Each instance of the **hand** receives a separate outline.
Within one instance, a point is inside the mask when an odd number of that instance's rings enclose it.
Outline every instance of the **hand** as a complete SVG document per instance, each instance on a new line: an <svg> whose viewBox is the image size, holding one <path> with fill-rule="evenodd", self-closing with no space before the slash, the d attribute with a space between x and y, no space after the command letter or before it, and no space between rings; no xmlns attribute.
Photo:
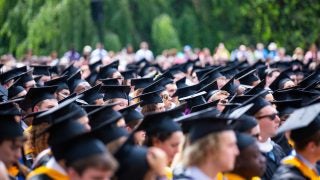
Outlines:
<svg viewBox="0 0 320 180"><path fill-rule="evenodd" d="M159 176L164 176L166 175L166 171L167 159L166 155L164 151L158 148L154 147L150 147L148 150L147 156L147 160L152 170Z"/></svg>

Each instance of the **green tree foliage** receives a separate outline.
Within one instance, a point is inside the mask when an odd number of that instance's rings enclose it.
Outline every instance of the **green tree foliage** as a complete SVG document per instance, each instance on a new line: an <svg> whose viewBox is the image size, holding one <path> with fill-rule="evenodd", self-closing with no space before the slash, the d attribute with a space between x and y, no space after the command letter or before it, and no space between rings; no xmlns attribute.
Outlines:
<svg viewBox="0 0 320 180"><path fill-rule="evenodd" d="M307 48L310 43L320 42L320 27L320 4L318 0L244 0L240 1L228 0L135 0L103 0L105 16L104 20L105 48L112 50L117 50L129 43L137 48L142 40L149 42L152 49L159 53L165 48L176 47L187 44L197 47L208 47L212 49L220 42L224 42L229 49L237 47L241 44L254 44L258 42L268 43L273 40L291 51L297 46ZM11 52L20 57L28 48L32 48L36 54L47 54L53 50L63 53L72 45L79 51L86 44L93 45L98 42L97 31L90 15L90 0L0 0L0 53Z"/></svg>
<svg viewBox="0 0 320 180"><path fill-rule="evenodd" d="M164 14L154 19L154 20L152 24L152 39L154 43L155 47L157 47L158 53L159 53L163 50L171 48L178 48L181 46L180 44L178 35L175 29L172 24L172 21L169 15Z"/></svg>

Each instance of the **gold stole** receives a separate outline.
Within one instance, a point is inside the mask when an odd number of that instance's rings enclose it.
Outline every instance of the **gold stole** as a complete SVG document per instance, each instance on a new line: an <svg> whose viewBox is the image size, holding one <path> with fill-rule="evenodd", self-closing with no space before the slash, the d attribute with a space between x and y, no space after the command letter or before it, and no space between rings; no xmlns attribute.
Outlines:
<svg viewBox="0 0 320 180"><path fill-rule="evenodd" d="M303 175L313 180L317 180L316 179L320 180L320 177L318 175L315 171L311 169L297 158L298 157L290 156L286 158L282 161L282 163L287 165L291 165L299 169Z"/></svg>
<svg viewBox="0 0 320 180"><path fill-rule="evenodd" d="M29 179L34 176L42 174L44 174L48 176L53 179L58 180L69 180L69 177L68 176L61 173L53 169L45 167L46 166L42 166L38 168L33 171L28 175L27 179Z"/></svg>

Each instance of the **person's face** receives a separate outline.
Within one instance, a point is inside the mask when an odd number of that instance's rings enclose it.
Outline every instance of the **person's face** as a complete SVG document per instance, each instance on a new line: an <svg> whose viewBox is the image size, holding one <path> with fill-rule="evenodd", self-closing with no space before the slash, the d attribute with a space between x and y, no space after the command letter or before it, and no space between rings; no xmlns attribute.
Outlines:
<svg viewBox="0 0 320 180"><path fill-rule="evenodd" d="M109 170L104 170L96 168L89 168L85 170L84 171L81 176L77 173L76 172L72 173L68 173L70 180L108 180L112 177L113 173L113 171Z"/></svg>
<svg viewBox="0 0 320 180"><path fill-rule="evenodd" d="M24 85L25 90L28 91L29 91L30 88L36 87L36 82L33 80L26 82Z"/></svg>
<svg viewBox="0 0 320 180"><path fill-rule="evenodd" d="M82 82L78 84L74 91L74 92L78 94L86 90L91 88L90 84L87 82Z"/></svg>
<svg viewBox="0 0 320 180"><path fill-rule="evenodd" d="M161 96L163 102L164 102L166 110L167 109L169 109L171 107L172 99L167 91L166 90L162 92L161 92L160 96Z"/></svg>
<svg viewBox="0 0 320 180"><path fill-rule="evenodd" d="M259 112L261 112L259 116L255 118L257 118L260 128L260 133L261 137L265 138L269 138L275 136L280 123L280 118L278 117L276 109L270 105L268 105L260 110Z"/></svg>
<svg viewBox="0 0 320 180"><path fill-rule="evenodd" d="M179 131L172 133L173 134L169 137L170 138L164 141L156 140L155 141L154 146L159 148L163 150L166 153L168 160L169 163L172 162L172 161L174 157L179 151L179 146L183 139L183 133L180 131Z"/></svg>
<svg viewBox="0 0 320 180"><path fill-rule="evenodd" d="M76 120L81 124L84 125L85 129L89 131L91 130L91 126L89 124L89 118L87 116L83 116L80 118Z"/></svg>
<svg viewBox="0 0 320 180"><path fill-rule="evenodd" d="M13 140L7 140L3 141L0 145L0 161L1 161L7 166L5 167L9 167L18 161L22 156L21 152L21 148L23 147L24 140L21 138Z"/></svg>
<svg viewBox="0 0 320 180"><path fill-rule="evenodd" d="M177 89L177 86L174 84L169 84L167 85L166 86L166 90L168 93L171 98L176 91Z"/></svg>
<svg viewBox="0 0 320 180"><path fill-rule="evenodd" d="M268 93L265 97L265 99L269 102L275 101L274 100L274 98L272 94L270 93Z"/></svg>
<svg viewBox="0 0 320 180"><path fill-rule="evenodd" d="M40 105L35 106L34 111L35 112L47 110L52 108L58 106L58 101L55 99L46 99L42 101L40 101L42 102L38 104Z"/></svg>
<svg viewBox="0 0 320 180"><path fill-rule="evenodd" d="M214 152L214 156L215 156L213 164L214 162L216 166L219 167L221 172L229 171L233 169L235 164L236 158L239 153L239 151L236 142L236 137L234 132L229 130L227 131L223 131L219 136L219 140L220 142L218 152Z"/></svg>
<svg viewBox="0 0 320 180"><path fill-rule="evenodd" d="M124 79L120 72L118 71L117 71L113 73L111 78L115 78L118 79L119 83L119 84L123 84Z"/></svg>
<svg viewBox="0 0 320 180"><path fill-rule="evenodd" d="M221 89L227 82L226 78L224 76L222 77L217 78L217 83L218 89Z"/></svg>
<svg viewBox="0 0 320 180"><path fill-rule="evenodd" d="M295 86L294 82L290 80L284 83L284 87L283 88L285 89L290 88Z"/></svg>
<svg viewBox="0 0 320 180"><path fill-rule="evenodd" d="M113 101L115 103L119 103L113 107L113 110L118 111L122 109L127 107L128 105L128 101L126 99L120 98L114 98Z"/></svg>
<svg viewBox="0 0 320 180"><path fill-rule="evenodd" d="M126 123L124 119L125 118L122 118L118 120L116 124L118 126L116 127L121 127L126 129Z"/></svg>
<svg viewBox="0 0 320 180"><path fill-rule="evenodd" d="M269 85L270 84L280 75L280 72L276 71L274 72L272 72L271 76L268 76L266 77Z"/></svg>
<svg viewBox="0 0 320 180"><path fill-rule="evenodd" d="M69 96L70 95L70 91L67 89L63 89L61 90L57 93L57 97L58 101L65 99L64 98Z"/></svg>
<svg viewBox="0 0 320 180"><path fill-rule="evenodd" d="M240 155L237 157L236 164L240 163L241 165L241 172L247 176L247 178L251 178L255 176L260 177L263 175L266 169L266 160L265 158L260 151L256 143L251 145L241 151Z"/></svg>
<svg viewBox="0 0 320 180"><path fill-rule="evenodd" d="M158 103L156 104L156 108L155 112L161 112L165 111L165 107L164 103Z"/></svg>
<svg viewBox="0 0 320 180"><path fill-rule="evenodd" d="M95 105L104 105L105 101L104 103L103 98L98 98L100 99L95 100Z"/></svg>
<svg viewBox="0 0 320 180"><path fill-rule="evenodd" d="M251 129L249 133L249 134L258 140L259 140L260 134L260 129L259 125L257 125Z"/></svg>
<svg viewBox="0 0 320 180"><path fill-rule="evenodd" d="M221 113L224 109L225 107L225 105L228 101L225 97L224 99L220 99L216 107L217 107L217 111L218 109Z"/></svg>
<svg viewBox="0 0 320 180"><path fill-rule="evenodd" d="M145 131L138 131L134 133L134 139L137 145L143 145L143 144L145 140Z"/></svg>

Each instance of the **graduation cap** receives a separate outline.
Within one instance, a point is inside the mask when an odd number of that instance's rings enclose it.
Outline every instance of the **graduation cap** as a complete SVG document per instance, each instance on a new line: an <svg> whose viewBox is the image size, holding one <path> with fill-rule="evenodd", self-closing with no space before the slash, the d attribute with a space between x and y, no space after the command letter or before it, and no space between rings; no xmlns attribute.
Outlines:
<svg viewBox="0 0 320 180"><path fill-rule="evenodd" d="M234 78L231 78L221 89L221 90L225 90L226 91L232 95L236 94L237 92L237 88L238 88L236 84L234 82Z"/></svg>
<svg viewBox="0 0 320 180"><path fill-rule="evenodd" d="M254 73L256 73L256 71L257 70L253 69L237 79L241 82L239 83L242 84L252 86L254 82L258 81L260 80L258 76Z"/></svg>
<svg viewBox="0 0 320 180"><path fill-rule="evenodd" d="M174 79L174 78L170 71L168 70L162 74L160 74L157 76L156 76L155 80L162 79L160 78L172 79L170 80Z"/></svg>
<svg viewBox="0 0 320 180"><path fill-rule="evenodd" d="M203 79L205 74L212 70L213 69L208 68L202 69L204 68L199 68L201 69L197 68L199 69L195 68L194 71L196 74L198 78L198 80L199 80Z"/></svg>
<svg viewBox="0 0 320 180"><path fill-rule="evenodd" d="M102 94L99 92L101 87L101 84L99 84L91 88L84 91L80 94L78 95L84 95L79 99L81 99L88 103L89 104L94 104L96 100L101 99L103 99L103 94Z"/></svg>
<svg viewBox="0 0 320 180"><path fill-rule="evenodd" d="M59 77L55 79L50 80L45 82L44 83L45 86L51 86L55 85L58 86L56 91L58 92L64 89L69 89L69 88L66 82L67 82L67 76L63 76Z"/></svg>
<svg viewBox="0 0 320 180"><path fill-rule="evenodd" d="M181 80L176 81L176 84L177 88L181 88L189 86L186 84L186 77L184 77L180 79Z"/></svg>
<svg viewBox="0 0 320 180"><path fill-rule="evenodd" d="M19 81L19 79L15 82L9 87L7 91L8 95L8 99L12 99L12 98L17 96L17 95L23 91L25 91L25 89L21 86L16 84L17 81Z"/></svg>
<svg viewBox="0 0 320 180"><path fill-rule="evenodd" d="M0 119L1 117L0 124L0 132L1 130L0 137L1 139L8 138L12 138L23 137L23 130L18 122L16 122L15 117L16 116L21 114L21 113L18 108L17 108L13 102L8 102L4 103L0 103Z"/></svg>
<svg viewBox="0 0 320 180"><path fill-rule="evenodd" d="M97 109L103 106L101 105L81 105L82 108L88 113L92 112L92 111Z"/></svg>
<svg viewBox="0 0 320 180"><path fill-rule="evenodd" d="M284 72L281 72L277 78L269 85L269 88L274 91L279 89L283 89L284 84L288 81L291 81L290 77Z"/></svg>
<svg viewBox="0 0 320 180"><path fill-rule="evenodd" d="M153 91L164 90L166 84L174 83L172 82L174 81L167 77L161 77L163 78L158 78L155 82L148 86L143 89L143 93L151 92Z"/></svg>
<svg viewBox="0 0 320 180"><path fill-rule="evenodd" d="M230 79L236 75L238 72L239 74L239 69L238 71L237 66L233 66L229 67L228 66L222 70L221 71L220 73L228 79Z"/></svg>
<svg viewBox="0 0 320 180"><path fill-rule="evenodd" d="M27 67L25 66L22 67L13 69L9 71L5 72L1 74L0 75L0 80L1 84L4 84L11 80L15 77L27 71Z"/></svg>
<svg viewBox="0 0 320 180"><path fill-rule="evenodd" d="M257 119L255 117L247 115L243 114L245 115L240 116L236 122L235 122L234 126L234 130L238 132L245 133L249 132L251 129L258 125Z"/></svg>
<svg viewBox="0 0 320 180"><path fill-rule="evenodd" d="M121 113L125 120L126 124L128 124L128 123L140 120L142 120L144 116L138 111L136 109L141 103L142 102L138 102L138 103L131 105L123 109L119 110L120 114Z"/></svg>
<svg viewBox="0 0 320 180"><path fill-rule="evenodd" d="M135 86L134 87L135 90L143 88L145 88L153 83L153 78L135 78L131 79L131 86Z"/></svg>
<svg viewBox="0 0 320 180"><path fill-rule="evenodd" d="M298 85L299 87L304 88L318 81L319 81L320 77L319 72L316 71L314 72L302 80Z"/></svg>
<svg viewBox="0 0 320 180"><path fill-rule="evenodd" d="M91 73L96 72L97 72L97 67L101 65L102 64L102 60L101 59L91 64L89 64L89 69Z"/></svg>
<svg viewBox="0 0 320 180"><path fill-rule="evenodd" d="M121 74L124 78L125 79L129 79L136 78L137 74L136 75L136 70L129 70L121 72Z"/></svg>
<svg viewBox="0 0 320 180"><path fill-rule="evenodd" d="M266 82L264 78L261 82L246 92L245 95L254 95L259 93L266 90L265 89Z"/></svg>
<svg viewBox="0 0 320 180"><path fill-rule="evenodd" d="M31 65L32 68L33 66L33 75L47 76L51 76L50 70L51 66L43 66L35 65Z"/></svg>
<svg viewBox="0 0 320 180"><path fill-rule="evenodd" d="M214 81L210 83L203 87L199 90L198 91L198 92L202 92L203 91L207 92L206 99L207 101L218 89L217 81Z"/></svg>
<svg viewBox="0 0 320 180"><path fill-rule="evenodd" d="M276 101L274 101L271 103L276 105L276 109L278 110L279 114L280 117L284 115L288 115L290 114L296 109L300 108L302 104L302 99L294 99L290 100Z"/></svg>
<svg viewBox="0 0 320 180"><path fill-rule="evenodd" d="M179 101L186 101L187 103L188 108L190 108L191 110L192 107L206 103L205 99L204 99L203 95L207 93L205 92L200 92L186 97L180 98Z"/></svg>
<svg viewBox="0 0 320 180"><path fill-rule="evenodd" d="M119 61L117 61L119 60L115 61L105 66L101 67L100 68L98 75L98 79L100 79L111 78L112 74L118 71Z"/></svg>
<svg viewBox="0 0 320 180"><path fill-rule="evenodd" d="M55 75L59 75L59 68L60 70L59 66L50 66L49 71L49 72L51 76L55 74Z"/></svg>
<svg viewBox="0 0 320 180"><path fill-rule="evenodd" d="M178 88L174 94L171 96L174 97L178 96L180 98L186 97L191 95L196 94L199 88L199 86L197 85L194 85L185 87L181 88Z"/></svg>
<svg viewBox="0 0 320 180"><path fill-rule="evenodd" d="M66 150L65 155L65 160L67 167L71 164L75 163L80 160L88 158L94 156L99 155L103 155L108 152L105 147L103 143L97 139L90 133L87 133L74 137L67 142L65 150Z"/></svg>
<svg viewBox="0 0 320 180"><path fill-rule="evenodd" d="M15 82L16 85L20 86L25 87L25 84L30 81L32 81L35 79L32 76L32 70L30 70L28 71L23 73L15 77L16 81Z"/></svg>
<svg viewBox="0 0 320 180"><path fill-rule="evenodd" d="M278 134L281 133L288 131L291 131L290 136L290 137L294 142L296 141L300 141L306 139L307 139L316 133L320 128L320 115L319 117L320 109L320 103L316 104L298 109L293 112L284 123L280 126L278 130Z"/></svg>
<svg viewBox="0 0 320 180"><path fill-rule="evenodd" d="M69 77L74 74L78 71L80 70L74 66L74 63L71 63L70 65L63 70L61 74L63 75L67 75L65 76Z"/></svg>
<svg viewBox="0 0 320 180"><path fill-rule="evenodd" d="M44 100L49 99L56 99L54 95L55 92L57 88L57 86L43 86L45 87L30 88L26 95L23 103L25 108L32 108L38 103Z"/></svg>
<svg viewBox="0 0 320 180"><path fill-rule="evenodd" d="M117 103L113 103L111 104L105 105L92 111L88 114L90 121L89 123L93 130L101 127L105 125L103 124L114 123L118 120L122 118L122 117L121 113L112 109Z"/></svg>
<svg viewBox="0 0 320 180"><path fill-rule="evenodd" d="M182 111L184 110L184 106L179 106L177 107L167 111L159 112L148 113L144 118L140 125L137 127L137 131L142 130L144 130L149 137L158 133L172 133L177 131L181 131L181 129L178 123L174 122L173 119L182 116Z"/></svg>
<svg viewBox="0 0 320 180"><path fill-rule="evenodd" d="M227 130L232 130L232 125L234 121L233 119L227 117L221 116L216 115L216 111L212 111L212 109L207 109L202 111L201 111L190 114L177 119L175 121L182 124L185 127L184 131L189 133L190 143L193 143L202 138L212 133L218 133ZM189 125L185 126L183 124L187 124Z"/></svg>
<svg viewBox="0 0 320 180"><path fill-rule="evenodd" d="M239 150L241 151L252 145L256 144L256 139L253 137L247 134L241 133L236 133L237 145Z"/></svg>
<svg viewBox="0 0 320 180"><path fill-rule="evenodd" d="M262 97L261 96L266 92L262 92L252 97L243 103L245 105L253 103L255 105L251 107L246 114L249 115L254 115L261 109L267 106L271 105L267 100Z"/></svg>
<svg viewBox="0 0 320 180"><path fill-rule="evenodd" d="M75 103L74 103L78 97L74 97L74 98L69 99L59 104L58 106L51 108L35 117L44 119L49 118L53 124L56 120L70 114L73 114L73 116L69 116L69 118L77 120L78 119L82 117L87 115L86 111L80 107L80 106Z"/></svg>
<svg viewBox="0 0 320 180"><path fill-rule="evenodd" d="M99 81L100 81L105 85L120 85L119 80L119 78L108 78L104 79L100 79Z"/></svg>
<svg viewBox="0 0 320 180"><path fill-rule="evenodd" d="M209 108L215 108L217 105L219 101L220 100L216 100L216 101L206 103L195 106L192 107L191 110L192 113L195 112L201 111ZM217 110L217 114L219 112L221 112Z"/></svg>
<svg viewBox="0 0 320 180"><path fill-rule="evenodd" d="M108 85L109 86L105 85L103 87L102 85L100 91L104 93L104 100L107 100L115 98L129 99L130 87L131 86L127 86L121 85L122 86Z"/></svg>
<svg viewBox="0 0 320 180"><path fill-rule="evenodd" d="M203 78L208 77L209 79L209 81L213 81L217 79L218 78L223 76L220 72L223 67L222 66L218 66L220 67L217 67L213 69L212 69L204 74L201 79L205 79Z"/></svg>
<svg viewBox="0 0 320 180"><path fill-rule="evenodd" d="M74 91L79 84L83 82L87 82L81 78L81 72L79 69L78 71L68 78L67 81L68 86L71 92L75 92Z"/></svg>
<svg viewBox="0 0 320 180"><path fill-rule="evenodd" d="M152 91L154 92L150 92L142 94L134 98L139 98L141 102L140 106L144 106L150 104L163 103L162 99L159 94L161 92L159 91Z"/></svg>
<svg viewBox="0 0 320 180"><path fill-rule="evenodd" d="M43 117L37 118L38 114L39 116L40 114L45 112L46 110L45 111L41 111L35 112L30 113L25 116L24 119L27 119L32 118L32 123L30 123L34 126L44 123L46 123L50 124L51 122L51 117Z"/></svg>

